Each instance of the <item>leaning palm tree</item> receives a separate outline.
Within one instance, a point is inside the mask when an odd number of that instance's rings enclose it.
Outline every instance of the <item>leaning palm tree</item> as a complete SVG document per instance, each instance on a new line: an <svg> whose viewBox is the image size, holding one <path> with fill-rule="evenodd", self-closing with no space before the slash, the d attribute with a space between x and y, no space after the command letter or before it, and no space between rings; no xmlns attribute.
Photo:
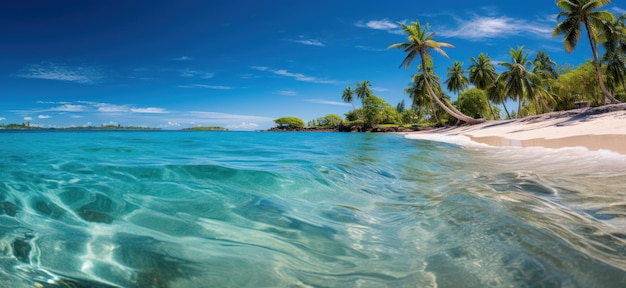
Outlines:
<svg viewBox="0 0 626 288"><path fill-rule="evenodd" d="M480 53L477 59L473 57L469 60L473 63L470 67L469 72L470 77L469 79L470 83L474 84L476 88L480 89L486 92L488 88L494 85L497 75L495 68L489 56L483 53ZM497 119L491 103L488 103L491 113L494 119Z"/></svg>
<svg viewBox="0 0 626 288"><path fill-rule="evenodd" d="M528 60L528 53L524 53L522 45L516 49L510 48L510 54L512 58L512 63L504 62L499 64L509 70L504 72L500 76L500 77L504 84L505 94L518 101L518 109L517 114L521 115L523 104L525 102L532 99L537 94L535 90L541 82L538 76L530 71L528 68L532 63Z"/></svg>
<svg viewBox="0 0 626 288"><path fill-rule="evenodd" d="M431 66L426 64L431 62L432 58L430 54L431 50L439 53L447 57L447 54L440 48L445 47L455 47L447 43L433 41L434 33L427 33L428 24L424 25L423 29L418 20L408 25L404 23L399 23L406 34L408 42L392 44L388 48L400 48L408 54L401 63L400 67L404 66L407 70L415 57L419 56L422 66L426 68L422 71L427 75L423 79L427 89L430 95L436 103L448 113L459 120L472 124L484 123L485 119L476 119L463 114L453 107L448 107L434 92L428 80L428 71L427 67Z"/></svg>
<svg viewBox="0 0 626 288"><path fill-rule="evenodd" d="M598 9L607 4L611 3L611 0L558 0L556 4L563 11L558 14L558 20L564 18L562 22L558 23L553 32L553 36L564 35L564 44L566 52L572 52L575 48L581 35L581 26L585 27L590 44L592 52L600 87L605 98L611 104L620 103L608 91L605 86L600 65L598 53L598 32L606 23L614 21L615 18L613 14L607 11L598 11Z"/></svg>

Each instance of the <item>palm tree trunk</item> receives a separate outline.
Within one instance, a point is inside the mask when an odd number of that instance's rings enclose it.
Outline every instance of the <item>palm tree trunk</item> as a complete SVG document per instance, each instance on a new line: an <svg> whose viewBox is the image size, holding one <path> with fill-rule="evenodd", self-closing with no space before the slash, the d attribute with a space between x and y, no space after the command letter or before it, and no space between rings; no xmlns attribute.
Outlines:
<svg viewBox="0 0 626 288"><path fill-rule="evenodd" d="M511 116L504 102L501 103L507 115L508 119L511 119Z"/></svg>
<svg viewBox="0 0 626 288"><path fill-rule="evenodd" d="M423 69L424 71L424 81L431 96L435 101L439 105L448 113L457 119L472 125L482 123L486 121L483 119L475 119L471 117L467 116L463 114L457 110L456 112L446 105L439 98L434 92L428 80L428 74L427 69ZM421 58L422 62L422 67L429 67L426 64L423 53L420 53Z"/></svg>
<svg viewBox="0 0 626 288"><path fill-rule="evenodd" d="M596 70L599 81L600 87L605 98L611 104L621 103L611 95L608 91L603 80L602 75L596 44L592 36L589 23L588 21L584 21L585 27L587 31L587 35L589 39L594 59L594 63L596 67Z"/></svg>
<svg viewBox="0 0 626 288"><path fill-rule="evenodd" d="M489 100L487 100L489 108L493 118L493 120L497 120L495 113L491 104Z"/></svg>

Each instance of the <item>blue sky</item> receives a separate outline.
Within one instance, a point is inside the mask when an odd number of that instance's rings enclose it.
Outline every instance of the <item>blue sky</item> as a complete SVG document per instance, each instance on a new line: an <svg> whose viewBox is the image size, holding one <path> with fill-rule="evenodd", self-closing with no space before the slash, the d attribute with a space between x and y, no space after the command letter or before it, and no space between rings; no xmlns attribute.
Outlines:
<svg viewBox="0 0 626 288"><path fill-rule="evenodd" d="M273 119L283 116L298 116L306 121L332 113L342 115L353 107L341 101L341 91L359 81L370 80L376 95L394 105L403 99L410 103L408 96L403 94L416 67L398 69L404 55L401 50L387 50L390 44L405 41L396 22L429 22L437 40L455 45L446 51L451 58L435 57L436 70L444 79L447 67L456 59L468 67L471 59L484 51L496 62L509 60L509 49L522 45L532 55L543 49L559 64L578 65L591 57L586 39L582 39L573 54L564 52L561 38L550 37L559 11L553 0L503 1L499 0L383 1L277 1L152 1L23 1L4 2L0 11L0 124L28 122L45 127L60 127L111 124L146 126L173 129L203 125L219 125L235 130L267 129L273 125ZM625 3L612 3L605 8L616 14L626 13Z"/></svg>

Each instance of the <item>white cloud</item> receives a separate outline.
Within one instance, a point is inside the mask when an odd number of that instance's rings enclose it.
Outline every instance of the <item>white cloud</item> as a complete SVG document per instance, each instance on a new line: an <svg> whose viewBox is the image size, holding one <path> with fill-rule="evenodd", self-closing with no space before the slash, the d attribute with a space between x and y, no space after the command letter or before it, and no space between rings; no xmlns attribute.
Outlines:
<svg viewBox="0 0 626 288"><path fill-rule="evenodd" d="M187 56L182 56L180 57L174 58L171 60L178 61L187 61L192 60L192 58Z"/></svg>
<svg viewBox="0 0 626 288"><path fill-rule="evenodd" d="M389 50L385 48L375 48L367 46L359 45L358 45L354 47L356 47L356 48L367 51L374 52L381 52Z"/></svg>
<svg viewBox="0 0 626 288"><path fill-rule="evenodd" d="M283 69L271 69L267 67L263 66L252 66L251 68L259 71L270 72L276 75L293 78L297 81L324 84L337 84L338 82L333 80L321 79L315 77L309 76L299 73L292 73L287 70Z"/></svg>
<svg viewBox="0 0 626 288"><path fill-rule="evenodd" d="M522 34L528 34L545 38L551 38L553 29L551 26L538 23L529 22L525 20L506 17L476 16L467 21L459 20L457 26L453 28L443 29L438 29L437 34L444 37L453 37L471 40L475 40L499 38L505 38Z"/></svg>
<svg viewBox="0 0 626 288"><path fill-rule="evenodd" d="M387 19L384 19L380 20L371 20L366 22L360 21L356 23L355 24L356 27L372 29L385 31L389 33L396 34L402 34L403 32L398 24L392 22Z"/></svg>
<svg viewBox="0 0 626 288"><path fill-rule="evenodd" d="M52 116L46 115L38 115L38 119L47 119L52 118Z"/></svg>
<svg viewBox="0 0 626 288"><path fill-rule="evenodd" d="M381 87L372 87L371 90L377 92L385 92L389 91L389 89Z"/></svg>
<svg viewBox="0 0 626 288"><path fill-rule="evenodd" d="M188 85L180 85L176 87L183 88L191 89L194 88L203 88L208 89L225 90L229 90L233 89L233 87L227 86L215 85L195 84L192 84Z"/></svg>
<svg viewBox="0 0 626 288"><path fill-rule="evenodd" d="M355 24L357 27L364 28L368 28L378 30L387 30L396 29L400 26L392 22L387 19L382 19L384 20L372 20L365 22L360 21Z"/></svg>
<svg viewBox="0 0 626 288"><path fill-rule="evenodd" d="M33 118L28 116L23 118L25 121L29 121L33 120Z"/></svg>
<svg viewBox="0 0 626 288"><path fill-rule="evenodd" d="M267 71L271 68L264 66L251 66L252 69L260 71Z"/></svg>
<svg viewBox="0 0 626 288"><path fill-rule="evenodd" d="M127 105L118 105L106 103L95 103L94 106L96 106L98 112L111 113L127 112L130 111L130 107Z"/></svg>
<svg viewBox="0 0 626 288"><path fill-rule="evenodd" d="M626 9L623 9L619 7L613 7L612 10L617 14L619 14L615 16L618 16L622 14L626 14Z"/></svg>
<svg viewBox="0 0 626 288"><path fill-rule="evenodd" d="M0 121L3 121L7 119L3 117L0 117Z"/></svg>
<svg viewBox="0 0 626 288"><path fill-rule="evenodd" d="M298 43L303 44L309 46L316 46L321 47L325 46L325 44L318 40L314 39L303 39L302 35L301 38L301 39L294 40L292 41Z"/></svg>
<svg viewBox="0 0 626 288"><path fill-rule="evenodd" d="M167 113L167 112L164 108L148 107L146 108L131 108L130 111L136 113L154 113L156 114Z"/></svg>
<svg viewBox="0 0 626 288"><path fill-rule="evenodd" d="M87 108L86 107L82 105L68 104L63 104L63 105L51 108L50 107L50 111L72 112L80 112L85 110Z"/></svg>
<svg viewBox="0 0 626 288"><path fill-rule="evenodd" d="M183 69L185 70L180 71L180 76L183 77L196 77L204 79L209 79L215 77L215 74L210 72L205 72L188 69Z"/></svg>
<svg viewBox="0 0 626 288"><path fill-rule="evenodd" d="M184 69L186 70L181 71L181 72L180 76L183 77L194 77L198 72L194 70Z"/></svg>
<svg viewBox="0 0 626 288"><path fill-rule="evenodd" d="M273 121L273 118L264 117L260 116L244 115L233 114L217 112L191 111L193 112L189 112L197 119L208 120L241 120L242 122L253 121L261 122L266 121Z"/></svg>
<svg viewBox="0 0 626 288"><path fill-rule="evenodd" d="M179 127L181 126L178 122L168 121L168 123L164 125L161 125L161 127L171 127L169 128L175 127Z"/></svg>
<svg viewBox="0 0 626 288"><path fill-rule="evenodd" d="M325 100L321 99L308 99L305 101L318 104L330 105L341 106L351 106L351 104L346 103L342 102Z"/></svg>
<svg viewBox="0 0 626 288"><path fill-rule="evenodd" d="M236 130L251 130L260 127L260 125L256 123L248 122L242 122L238 124L229 125L225 128Z"/></svg>
<svg viewBox="0 0 626 288"><path fill-rule="evenodd" d="M47 62L43 62L39 64L30 64L23 68L17 76L22 78L35 79L41 79L74 82L84 84L91 84L102 79L103 77L102 73L97 69L93 67L86 67L80 66L72 67L62 64Z"/></svg>
<svg viewBox="0 0 626 288"><path fill-rule="evenodd" d="M297 92L288 90L279 90L281 91L276 91L276 94L284 96L297 96Z"/></svg>

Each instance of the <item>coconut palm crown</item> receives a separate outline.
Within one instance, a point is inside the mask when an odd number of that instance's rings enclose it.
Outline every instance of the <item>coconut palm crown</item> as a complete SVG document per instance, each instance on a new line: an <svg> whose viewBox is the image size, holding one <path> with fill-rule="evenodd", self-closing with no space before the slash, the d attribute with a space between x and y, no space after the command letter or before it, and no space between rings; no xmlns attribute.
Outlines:
<svg viewBox="0 0 626 288"><path fill-rule="evenodd" d="M603 31L603 26L614 21L615 17L613 14L607 11L599 11L598 9L610 3L612 0L558 0L556 4L562 11L558 14L557 18L559 22L553 32L553 37L564 35L564 47L567 52L572 52L576 47L580 38L582 26L584 26L590 43L600 87L607 101L611 103L619 103L608 91L605 86L600 65L597 46L599 31Z"/></svg>
<svg viewBox="0 0 626 288"><path fill-rule="evenodd" d="M422 27L419 21L414 21L409 25L402 23L398 23L407 36L407 42L396 43L389 46L389 48L400 48L407 54L401 63L400 67L404 66L408 70L413 60L419 55L424 73L428 73L427 67L430 67L432 63L432 57L429 52L434 51L448 58L446 53L442 49L442 47L455 47L451 44L433 40L435 33L433 32L429 33L428 30L429 25L427 24ZM424 77L424 82L430 95L435 101L440 106L448 113L459 120L472 124L484 123L485 119L475 119L461 113L453 107L446 105L434 92L428 80L428 77Z"/></svg>

